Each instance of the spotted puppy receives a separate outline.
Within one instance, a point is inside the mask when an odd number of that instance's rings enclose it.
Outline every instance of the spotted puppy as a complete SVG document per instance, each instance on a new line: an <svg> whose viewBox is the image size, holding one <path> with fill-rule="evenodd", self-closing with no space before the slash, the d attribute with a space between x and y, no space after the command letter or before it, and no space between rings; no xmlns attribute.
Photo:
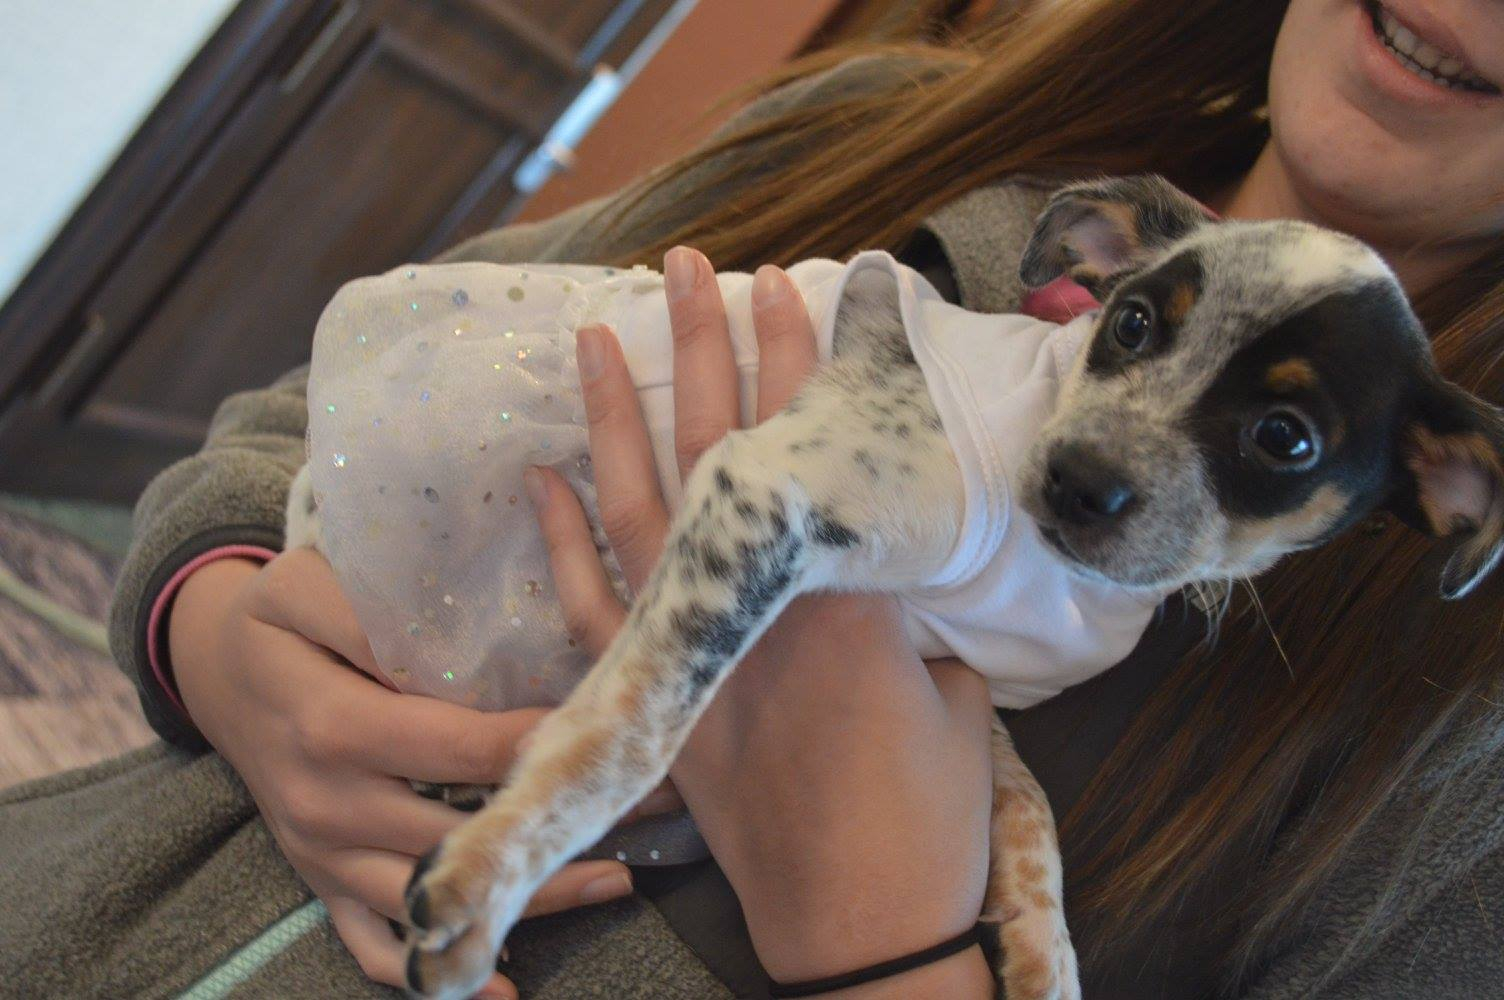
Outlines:
<svg viewBox="0 0 1504 1000"><path fill-rule="evenodd" d="M1375 253L1349 238L1293 222L1219 223L1160 178L1138 177L1069 186L1050 201L1022 260L1022 277L1034 287L1068 274L1104 303L1061 370L1048 413L1002 453L1013 509L1012 537L1100 595L1119 595L1142 610L1138 631L1162 596L1191 583L1257 574L1285 553L1323 543L1379 507L1457 545L1442 573L1442 596L1462 597L1498 562L1504 541L1504 436L1499 413L1438 376L1423 332L1394 277ZM833 359L816 373L786 412L751 430L731 434L702 458L689 481L662 558L612 645L560 708L545 720L501 791L418 866L406 895L412 924L408 976L413 990L435 997L466 997L487 980L505 936L543 880L597 839L660 780L726 673L795 595L817 589L905 592L926 580L957 549L968 519L968 474L906 330L892 276L872 268L851 278L836 315ZM995 794L986 917L1000 926L1003 979L1010 999L1079 997L1075 958L1063 916L1060 863L1049 805L1000 726L994 728ZM980 569L1004 588L1030 567L1005 564Z"/></svg>

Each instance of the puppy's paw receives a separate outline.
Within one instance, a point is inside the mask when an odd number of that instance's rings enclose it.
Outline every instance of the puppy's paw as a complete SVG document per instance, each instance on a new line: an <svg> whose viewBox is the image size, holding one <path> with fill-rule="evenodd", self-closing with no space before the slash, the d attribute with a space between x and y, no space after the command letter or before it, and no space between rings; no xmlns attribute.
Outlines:
<svg viewBox="0 0 1504 1000"><path fill-rule="evenodd" d="M507 915L503 902L507 894L497 886L494 876L483 866L467 861L460 851L446 851L443 845L419 861L404 895L412 931L408 934L407 985L414 994L438 1000L459 1000L472 996L492 975L502 939L516 917Z"/></svg>
<svg viewBox="0 0 1504 1000"><path fill-rule="evenodd" d="M1000 915L1004 921L997 925L1000 942L996 975L1004 985L1006 1000L1082 1000L1076 955L1064 920L1058 909L1025 907Z"/></svg>

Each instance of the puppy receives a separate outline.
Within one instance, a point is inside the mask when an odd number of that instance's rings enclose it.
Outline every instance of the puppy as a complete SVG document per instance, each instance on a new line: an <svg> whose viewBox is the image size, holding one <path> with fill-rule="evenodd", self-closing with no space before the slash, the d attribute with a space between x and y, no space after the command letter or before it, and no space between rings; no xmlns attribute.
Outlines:
<svg viewBox="0 0 1504 1000"><path fill-rule="evenodd" d="M899 592L921 651L956 653L988 677L998 705L1032 705L1122 659L1165 595L1193 583L1258 574L1285 553L1321 544L1380 507L1456 545L1441 574L1442 597L1462 597L1496 566L1504 547L1504 427L1499 412L1439 377L1423 331L1394 276L1374 252L1352 239L1297 222L1220 223L1159 177L1129 177L1066 187L1049 202L1022 259L1021 276L1035 287L1069 274L1104 305L1067 326L963 312L883 253L795 267L828 340L828 359L781 416L729 436L703 456L685 485L664 554L611 647L544 722L496 796L419 864L408 890L411 989L435 997L467 997L488 978L503 939L540 883L604 833L660 780L726 673L796 594L821 589ZM1002 977L1010 999L1079 997L1075 958L1063 914L1059 856L1049 805L999 725L994 728L993 861L984 916L1000 925ZM289 499L289 543L320 546L357 600L373 574L357 569L376 522L367 511L380 483L349 487L359 433L324 419L383 381L401 383L400 358L417 358L396 340L372 357L369 383L321 376L321 343L365 341L359 289L331 304L329 317L355 316L356 327L320 326L310 387L312 460ZM583 291L556 275L575 322L606 313L629 326L650 309L666 329L660 298L629 271ZM450 439L442 424L417 433L415 408L385 467L422 461L418 452ZM376 602L361 620L378 631L412 611ZM441 490L411 486L413 513L442 507ZM745 283L726 278L734 325ZM423 532L412 553L443 548ZM472 308L477 293L454 290L454 302Z"/></svg>

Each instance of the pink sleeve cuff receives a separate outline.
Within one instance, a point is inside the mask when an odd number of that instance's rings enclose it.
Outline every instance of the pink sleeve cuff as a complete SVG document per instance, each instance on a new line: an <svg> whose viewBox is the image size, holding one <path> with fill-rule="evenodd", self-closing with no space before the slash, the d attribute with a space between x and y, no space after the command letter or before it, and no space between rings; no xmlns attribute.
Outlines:
<svg viewBox="0 0 1504 1000"><path fill-rule="evenodd" d="M162 630L167 614L184 582L196 571L209 563L228 558L245 558L265 563L275 557L278 553L262 546L240 544L223 546L203 552L179 568L170 578L157 596L152 606L147 627L147 646L148 660L154 677L169 700L186 719L188 714L172 680Z"/></svg>

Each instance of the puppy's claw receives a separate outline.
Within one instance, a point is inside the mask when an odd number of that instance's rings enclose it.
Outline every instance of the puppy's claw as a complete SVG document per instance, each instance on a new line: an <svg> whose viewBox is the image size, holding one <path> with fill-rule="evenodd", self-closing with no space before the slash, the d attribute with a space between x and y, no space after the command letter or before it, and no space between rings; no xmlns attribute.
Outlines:
<svg viewBox="0 0 1504 1000"><path fill-rule="evenodd" d="M403 893L410 925L420 930L429 930L431 917L428 896L422 885L422 881L427 872L432 868L438 849L437 846L418 860Z"/></svg>
<svg viewBox="0 0 1504 1000"><path fill-rule="evenodd" d="M493 878L457 862L453 852L432 852L419 861L405 894L411 922L417 928L410 937L405 968L409 990L424 997L458 1000L474 995L495 971L498 940L503 936L506 909L498 910L491 891Z"/></svg>
<svg viewBox="0 0 1504 1000"><path fill-rule="evenodd" d="M422 967L420 952L414 946L409 952L405 967L405 979L408 990L415 995L422 995L424 991L424 981L422 975Z"/></svg>

